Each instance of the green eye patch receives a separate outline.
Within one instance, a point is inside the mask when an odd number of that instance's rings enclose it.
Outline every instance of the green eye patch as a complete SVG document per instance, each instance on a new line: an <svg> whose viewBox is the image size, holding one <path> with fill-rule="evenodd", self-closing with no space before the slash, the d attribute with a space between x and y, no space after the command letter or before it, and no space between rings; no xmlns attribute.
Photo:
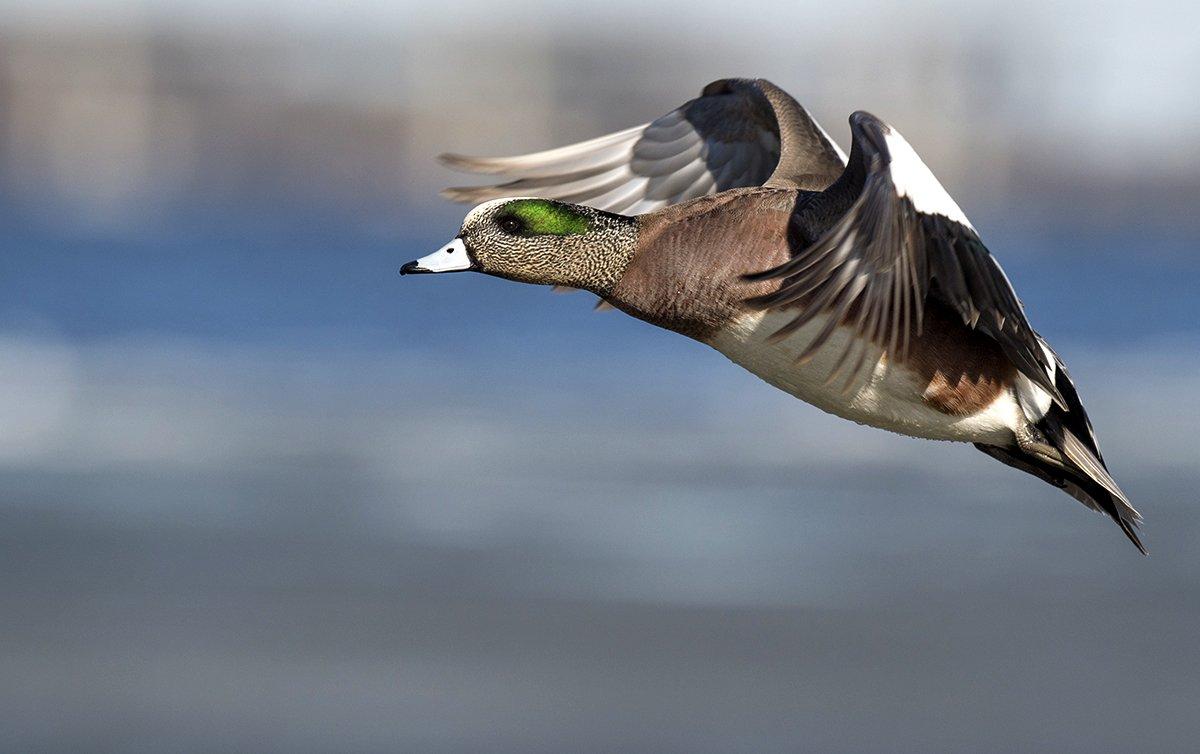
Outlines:
<svg viewBox="0 0 1200 754"><path fill-rule="evenodd" d="M515 233L519 235L550 235L563 236L585 234L590 226L590 219L585 215L566 206L542 199L524 199L513 201L506 205L496 219L501 226L512 225Z"/></svg>

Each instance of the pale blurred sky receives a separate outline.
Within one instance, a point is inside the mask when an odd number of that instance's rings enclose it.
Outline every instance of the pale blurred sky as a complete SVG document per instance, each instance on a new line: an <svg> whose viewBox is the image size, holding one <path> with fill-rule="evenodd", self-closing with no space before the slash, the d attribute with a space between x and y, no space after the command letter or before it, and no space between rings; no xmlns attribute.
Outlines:
<svg viewBox="0 0 1200 754"><path fill-rule="evenodd" d="M377 0L355 2L264 0L47 0L35 3L0 2L0 25L57 29L173 29L197 36L253 35L265 41L338 37L391 45L393 66L404 67L410 86L424 78L442 81L446 73L467 93L487 85L487 73L479 65L526 47L571 46L574 40L620 39L619 56L643 47L656 81L695 88L721 75L764 75L785 84L803 101L840 119L856 108L874 109L889 104L877 91L894 77L889 59L902 74L896 85L907 93L908 78L947 56L965 66L1003 66L1000 82L1010 90L995 96L1017 132L1031 133L1114 170L1138 170L1176 175L1200 169L1200 96L1200 52L1195 30L1200 27L1200 5L1180 2L916 2L890 6L874 2L747 3L701 2L648 3L619 0L604 3L496 2L413 3ZM672 73L679 61L655 58L657 40L666 41L666 56L686 49L692 73ZM989 99L987 76L973 76L972 109ZM845 139L841 122L829 128L835 138ZM390 62L376 55L377 64L372 77ZM949 98L964 96L946 81ZM352 60L337 65L353 71ZM938 83L926 82L936 96Z"/></svg>

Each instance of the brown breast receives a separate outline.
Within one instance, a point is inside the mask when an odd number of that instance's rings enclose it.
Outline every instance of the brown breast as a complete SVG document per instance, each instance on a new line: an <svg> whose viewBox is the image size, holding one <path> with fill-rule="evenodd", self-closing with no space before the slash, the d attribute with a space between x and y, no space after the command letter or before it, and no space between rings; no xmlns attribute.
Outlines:
<svg viewBox="0 0 1200 754"><path fill-rule="evenodd" d="M788 259L787 226L798 194L796 190L754 188L728 191L675 206L641 217L637 252L607 298L610 303L633 316L702 341L746 309L743 301L779 285L775 282L746 284L740 276L775 266Z"/></svg>

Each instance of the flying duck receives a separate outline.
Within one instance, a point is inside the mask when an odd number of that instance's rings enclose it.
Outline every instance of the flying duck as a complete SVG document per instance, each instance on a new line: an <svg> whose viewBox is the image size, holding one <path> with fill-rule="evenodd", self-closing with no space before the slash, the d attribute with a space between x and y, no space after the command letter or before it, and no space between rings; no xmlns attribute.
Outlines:
<svg viewBox="0 0 1200 754"><path fill-rule="evenodd" d="M1142 553L1146 552L1135 530L1141 518L1107 470L1092 427L1064 363L1031 326L1007 277L966 216L898 131L862 110L850 116L851 150L848 158L795 99L766 80L726 79L710 83L697 98L647 124L561 148L513 157L489 158L442 155L442 162L457 169L500 177L496 185L447 189L445 197L474 204L451 243L402 267L401 274L476 271L520 282L583 289L634 317L703 342L775 387L839 417L914 437L967 442L999 461L1061 488L1093 510L1108 514Z"/></svg>

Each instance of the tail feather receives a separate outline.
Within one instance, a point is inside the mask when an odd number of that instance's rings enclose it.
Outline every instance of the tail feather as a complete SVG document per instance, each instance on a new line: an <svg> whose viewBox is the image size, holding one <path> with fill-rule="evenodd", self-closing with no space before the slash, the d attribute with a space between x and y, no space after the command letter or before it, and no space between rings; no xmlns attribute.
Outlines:
<svg viewBox="0 0 1200 754"><path fill-rule="evenodd" d="M1108 515L1144 556L1148 553L1136 530L1142 518L1104 470L1103 475L1107 483L1094 479L1085 470L1055 464L1040 456L1025 452L1017 447L1004 447L975 443L978 449L1001 462L1037 477L1050 484L1063 490L1094 511Z"/></svg>
<svg viewBox="0 0 1200 754"><path fill-rule="evenodd" d="M1070 431L1063 429L1056 444L1068 460L1089 479L1102 487L1119 507L1120 518L1140 523L1141 515L1133 506L1107 470L1102 461L1095 455Z"/></svg>
<svg viewBox="0 0 1200 754"><path fill-rule="evenodd" d="M1067 472L1064 489L1070 494L1090 506L1095 505L1114 520L1130 540L1144 555L1148 554L1136 532L1136 528L1142 521L1141 514L1137 511L1109 473L1094 443L1085 443L1059 420L1055 407L1038 425L1064 457Z"/></svg>
<svg viewBox="0 0 1200 754"><path fill-rule="evenodd" d="M1141 516L1108 472L1094 430L1064 363L1044 341L1040 341L1054 362L1053 381L1064 403L1051 403L1040 413L1031 413L1026 409L1029 424L1026 432L1018 432L1013 445L1000 447L975 443L977 448L1003 463L1026 472L1062 489L1091 509L1110 516L1144 556L1147 552L1135 529L1141 522Z"/></svg>

